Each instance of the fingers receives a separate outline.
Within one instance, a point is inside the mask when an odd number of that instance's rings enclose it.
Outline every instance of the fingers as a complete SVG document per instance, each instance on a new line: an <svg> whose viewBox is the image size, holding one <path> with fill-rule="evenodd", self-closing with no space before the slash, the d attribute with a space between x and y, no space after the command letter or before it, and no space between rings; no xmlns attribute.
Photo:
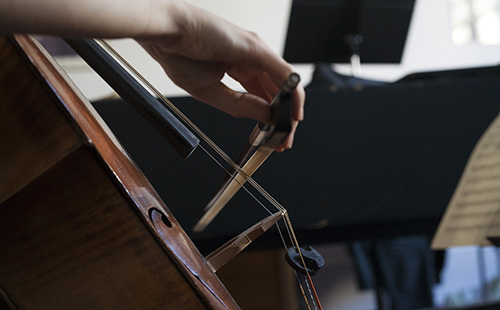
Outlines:
<svg viewBox="0 0 500 310"><path fill-rule="evenodd" d="M305 95L305 91L302 85L302 83L299 83L293 95L293 108L292 115L293 119L300 121L304 121L304 115Z"/></svg>
<svg viewBox="0 0 500 310"><path fill-rule="evenodd" d="M272 81L267 73L257 72L255 70L247 69L240 72L235 68L233 68L231 76L240 82L242 85L248 92L261 97L270 102L272 98L278 91L284 81L284 79L277 84ZM298 122L304 120L304 114L305 92L301 83L300 82L293 94L292 103L292 129L290 133L283 143L275 149L277 152L281 152L292 147L294 139L295 132L298 126Z"/></svg>
<svg viewBox="0 0 500 310"><path fill-rule="evenodd" d="M199 94L193 93L193 97L235 117L246 117L257 120L261 122L268 123L271 121L271 112L270 107L267 101L261 97L250 93L243 93L232 90L222 83L220 81L208 91Z"/></svg>
<svg viewBox="0 0 500 310"><path fill-rule="evenodd" d="M246 68L236 68L232 67L229 73L229 75L239 82L248 92L257 95L270 102L279 89L282 85L286 78L281 80L277 83L273 82L267 73L268 72L261 72ZM305 91L301 83L299 83L293 96L292 118L301 122L304 118Z"/></svg>
<svg viewBox="0 0 500 310"><path fill-rule="evenodd" d="M194 55L183 45L172 45L167 48L150 42L142 45L163 65L165 71L176 84L184 89L197 99L236 117L246 117L267 123L271 120L269 103L287 78L293 71L292 67L274 52L261 40L255 35L248 35L248 32L238 33L239 35L229 36L228 31L219 31L215 37L220 39L207 40L205 36L203 53ZM292 113L293 129L291 133L284 143L278 147L277 151L291 148L298 122L304 119L304 110L305 94L302 84L299 84L293 95ZM225 72L241 84L249 93L238 92L228 88L221 81ZM171 50L177 46L183 47L176 50Z"/></svg>
<svg viewBox="0 0 500 310"><path fill-rule="evenodd" d="M253 94L236 92L227 87L223 83L219 83L218 86L200 96L193 95L195 98L208 104L235 117L248 117L268 124L271 120L271 111L268 102L262 98ZM293 145L295 133L299 122L297 119L292 120L292 128L290 133L280 146L275 149L278 152L282 152L287 149L291 149ZM299 93L295 96L301 97Z"/></svg>
<svg viewBox="0 0 500 310"><path fill-rule="evenodd" d="M250 93L259 96L269 102L271 101L273 97L278 91L278 87L272 83L266 73L258 73L256 76L247 81L239 80L240 84Z"/></svg>
<svg viewBox="0 0 500 310"><path fill-rule="evenodd" d="M278 146L275 150L277 152L282 152L287 149L291 149L293 145L295 134L298 125L298 121L294 120L293 122L292 120L292 128L290 133L287 137L283 142L282 144Z"/></svg>
<svg viewBox="0 0 500 310"><path fill-rule="evenodd" d="M292 72L294 71L291 65L287 63L284 59L270 49L258 36L254 34L253 37L254 44L252 46L253 50L252 57L245 58L246 61L242 62L242 67L244 64L246 68L253 68L254 72L265 72L265 79L260 77L259 82L263 85L267 85L267 91L273 96ZM301 83L300 82L294 93L293 101L292 116L294 120L302 121L304 117L305 91ZM262 73L258 76L264 76ZM274 90L270 88L274 86Z"/></svg>

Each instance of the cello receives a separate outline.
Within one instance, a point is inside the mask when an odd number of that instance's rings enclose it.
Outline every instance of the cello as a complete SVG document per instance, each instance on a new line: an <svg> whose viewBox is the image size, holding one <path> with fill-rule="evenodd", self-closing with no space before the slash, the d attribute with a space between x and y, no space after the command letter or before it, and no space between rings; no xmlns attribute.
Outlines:
<svg viewBox="0 0 500 310"><path fill-rule="evenodd" d="M209 269L201 255L147 180L130 159L92 107L38 43L27 35L1 39L0 46L1 78L0 102L0 146L0 309L240 309L214 272Z"/></svg>
<svg viewBox="0 0 500 310"><path fill-rule="evenodd" d="M2 38L1 61L5 69L2 73L2 117L1 128L6 134L0 140L4 146L1 158L3 175L0 184L0 217L1 221L0 253L4 253L0 259L0 294L3 307L9 309L86 309L90 308L151 309L240 309L215 274L218 268L234 256L234 249L241 251L241 244L281 218L282 214L274 214L270 219L256 225L206 258L201 255L144 176L138 169L91 106L35 40L24 35L9 39ZM187 133L187 150L188 154L196 143Z"/></svg>

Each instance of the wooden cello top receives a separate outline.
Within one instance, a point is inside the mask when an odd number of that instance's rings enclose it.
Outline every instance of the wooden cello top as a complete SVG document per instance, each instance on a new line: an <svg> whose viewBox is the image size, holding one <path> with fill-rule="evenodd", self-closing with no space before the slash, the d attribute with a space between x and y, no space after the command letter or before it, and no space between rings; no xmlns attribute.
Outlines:
<svg viewBox="0 0 500 310"><path fill-rule="evenodd" d="M0 171L0 254L0 270L0 303L16 309L108 309L112 308L129 309L239 309L237 305L215 274L207 267L204 259L144 176L126 154L89 103L35 41L28 36L17 36L15 45L4 37L0 42L0 61L2 65L0 96L0 129L3 133L0 138Z"/></svg>

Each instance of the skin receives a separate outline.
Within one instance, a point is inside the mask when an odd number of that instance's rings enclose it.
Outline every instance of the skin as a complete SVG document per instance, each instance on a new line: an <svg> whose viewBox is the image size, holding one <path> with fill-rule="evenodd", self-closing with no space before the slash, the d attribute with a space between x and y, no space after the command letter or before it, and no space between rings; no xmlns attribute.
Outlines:
<svg viewBox="0 0 500 310"><path fill-rule="evenodd" d="M132 38L139 42L152 57L159 62L172 81L184 89L195 98L219 109L235 117L246 117L265 122L270 121L270 111L268 103L286 78L293 71L291 66L269 48L257 34L245 30L201 9L177 0L4 0L0 0L0 33L37 33L71 37ZM293 131L281 146L275 149L279 152L292 147L294 135L298 122L302 120L305 95L303 88L300 84L294 94L293 115ZM220 81L226 73L240 83L248 92L243 93L230 89Z"/></svg>

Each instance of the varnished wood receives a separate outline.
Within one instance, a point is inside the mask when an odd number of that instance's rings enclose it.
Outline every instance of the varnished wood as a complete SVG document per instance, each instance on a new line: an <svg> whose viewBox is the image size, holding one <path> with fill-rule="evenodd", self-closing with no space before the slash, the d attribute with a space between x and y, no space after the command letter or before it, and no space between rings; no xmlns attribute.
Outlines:
<svg viewBox="0 0 500 310"><path fill-rule="evenodd" d="M297 293L299 289L293 271L287 264L283 264L285 253L284 249L269 249L265 250L260 250L244 251L219 270L218 273L228 289L243 309L274 310L297 310L301 309Z"/></svg>
<svg viewBox="0 0 500 310"><path fill-rule="evenodd" d="M2 286L16 306L21 309L166 309L174 305L180 309L204 309L203 304L184 277L172 263L132 209L123 207L127 202L108 179L108 175L104 172L88 150L82 147L69 155L4 203L0 211L0 218L9 220L0 226L0 261Z"/></svg>
<svg viewBox="0 0 500 310"><path fill-rule="evenodd" d="M18 309L238 309L237 305L217 277L206 265L205 261L146 179L121 148L91 106L71 84L64 74L44 53L37 44L28 37L19 36L16 42L29 58L24 58L20 50L3 38L0 43L1 76L0 93L0 143L0 167L2 171L0 183L0 296L6 307ZM156 228L149 214L152 209L160 212L167 226Z"/></svg>
<svg viewBox="0 0 500 310"><path fill-rule="evenodd" d="M0 45L0 118L0 204L13 194L45 171L82 143L68 122L61 116L61 112L52 102L52 98L48 97L45 90L39 83L26 77L32 74L25 65L20 64L17 52L6 40L1 40Z"/></svg>
<svg viewBox="0 0 500 310"><path fill-rule="evenodd" d="M206 257L207 263L214 272L215 272L225 265L245 249L249 245L270 228L283 218L283 212L277 212L262 220L238 235L214 251Z"/></svg>

